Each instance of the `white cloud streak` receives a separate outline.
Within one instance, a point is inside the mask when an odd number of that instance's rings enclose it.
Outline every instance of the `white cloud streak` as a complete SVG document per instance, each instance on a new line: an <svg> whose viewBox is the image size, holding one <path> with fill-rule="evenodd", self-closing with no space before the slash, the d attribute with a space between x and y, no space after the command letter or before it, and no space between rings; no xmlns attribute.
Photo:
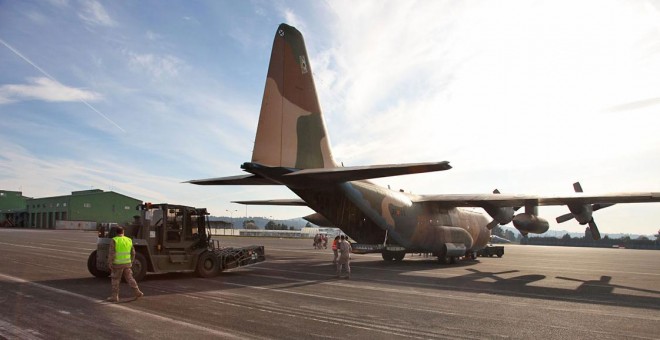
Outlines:
<svg viewBox="0 0 660 340"><path fill-rule="evenodd" d="M10 84L0 86L0 104L24 100L40 100L52 102L92 101L96 101L102 99L101 94L91 91L87 91L80 89L68 87L60 83L44 77L38 78L31 78L27 80L31 83L27 85Z"/></svg>
<svg viewBox="0 0 660 340"><path fill-rule="evenodd" d="M96 26L115 26L116 22L111 18L105 9L102 4L97 1L93 0L80 0L81 9L78 13L78 15L82 20L88 24Z"/></svg>
<svg viewBox="0 0 660 340"><path fill-rule="evenodd" d="M156 78L165 77L174 77L178 75L180 68L184 67L185 63L178 58L170 55L160 56L153 54L141 54L130 52L128 52L129 60L129 65L135 70L144 71Z"/></svg>

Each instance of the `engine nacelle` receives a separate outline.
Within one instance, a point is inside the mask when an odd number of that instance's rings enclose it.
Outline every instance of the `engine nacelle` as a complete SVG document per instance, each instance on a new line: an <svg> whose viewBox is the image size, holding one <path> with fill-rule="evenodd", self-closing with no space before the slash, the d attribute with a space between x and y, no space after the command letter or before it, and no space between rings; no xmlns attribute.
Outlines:
<svg viewBox="0 0 660 340"><path fill-rule="evenodd" d="M549 230L549 225L548 221L533 214L525 213L516 215L513 219L513 224L523 235L527 235L529 233L542 234Z"/></svg>
<svg viewBox="0 0 660 340"><path fill-rule="evenodd" d="M574 216L575 220L579 222L582 226L588 223L592 220L592 216L593 210L592 205L589 204L585 205L568 205L569 209Z"/></svg>
<svg viewBox="0 0 660 340"><path fill-rule="evenodd" d="M487 207L483 209L496 221L501 225L504 225L509 223L513 220L515 211L513 207L505 207L491 208Z"/></svg>

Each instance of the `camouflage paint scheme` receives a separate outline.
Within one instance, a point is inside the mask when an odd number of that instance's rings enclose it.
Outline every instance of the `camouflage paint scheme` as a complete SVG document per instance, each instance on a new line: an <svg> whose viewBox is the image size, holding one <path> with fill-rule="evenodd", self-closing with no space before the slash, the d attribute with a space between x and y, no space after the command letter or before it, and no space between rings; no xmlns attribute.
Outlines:
<svg viewBox="0 0 660 340"><path fill-rule="evenodd" d="M390 190L366 181L340 182L325 186L315 182L303 183L278 178L267 172L255 170L256 173L288 186L312 208L360 243L377 244L385 242L385 230L388 230L388 241L406 248L430 252L439 252L441 243L452 242L465 244L467 248L482 248L490 239L490 231L483 227L489 222L483 215L452 209L440 210L431 203L414 205L406 194ZM281 24L275 36L252 159L252 163L269 166L298 169L323 168L336 168L316 91L307 53L301 33L293 27Z"/></svg>
<svg viewBox="0 0 660 340"><path fill-rule="evenodd" d="M275 35L251 162L244 163L241 168L250 175L188 181L200 185L285 185L302 199L236 202L247 204L290 205L305 205L317 212L309 220L339 227L360 244L385 245L377 251L386 253L389 245L399 253L412 252L432 253L443 259L470 254L484 247L490 240L490 229L496 225L512 222L523 234L546 232L549 223L536 215L538 205L568 205L571 213L561 217L567 220L573 218L584 224L588 223L595 228L590 212L611 204L625 202L660 202L659 193L619 194L595 196L542 197L521 195L504 195L497 193L482 195L414 195L385 188L365 180L371 178L447 170L451 168L447 162L383 165L356 167L339 167L333 157L302 34L293 27L281 23ZM525 206L525 212L515 215L516 208ZM483 208L487 214L464 207Z"/></svg>

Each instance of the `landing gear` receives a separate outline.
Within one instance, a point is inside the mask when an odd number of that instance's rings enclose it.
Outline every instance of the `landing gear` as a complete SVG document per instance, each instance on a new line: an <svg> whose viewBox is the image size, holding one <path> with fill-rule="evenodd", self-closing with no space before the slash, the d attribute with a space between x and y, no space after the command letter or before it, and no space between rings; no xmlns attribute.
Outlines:
<svg viewBox="0 0 660 340"><path fill-rule="evenodd" d="M458 258L459 257L451 256L445 256L442 255L438 256L438 261L442 264L454 264L457 262Z"/></svg>
<svg viewBox="0 0 660 340"><path fill-rule="evenodd" d="M397 261L401 261L404 259L405 255L405 251L395 251L383 250L382 255L383 260L388 261L386 262Z"/></svg>

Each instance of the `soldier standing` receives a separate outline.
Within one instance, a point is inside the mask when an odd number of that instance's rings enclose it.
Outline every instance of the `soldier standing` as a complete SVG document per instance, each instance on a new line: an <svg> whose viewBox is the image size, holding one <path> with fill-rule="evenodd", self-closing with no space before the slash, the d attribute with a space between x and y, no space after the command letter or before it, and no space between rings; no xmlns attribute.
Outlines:
<svg viewBox="0 0 660 340"><path fill-rule="evenodd" d="M132 268L131 270L132 264L135 259L135 250L132 243L132 240L124 235L124 230L120 225L117 229L117 236L112 239L108 257L108 265L111 270L111 277L112 295L106 300L113 302L119 302L119 286L122 275L131 288L132 287L134 291L136 300L144 295L139 289L137 283L133 277Z"/></svg>
<svg viewBox="0 0 660 340"><path fill-rule="evenodd" d="M337 264L337 277L339 278L341 275L342 267L345 266L347 274L347 279L350 279L351 270L350 269L350 254L352 250L350 243L346 239L345 235L341 235L340 238L339 246L338 246L340 254Z"/></svg>

